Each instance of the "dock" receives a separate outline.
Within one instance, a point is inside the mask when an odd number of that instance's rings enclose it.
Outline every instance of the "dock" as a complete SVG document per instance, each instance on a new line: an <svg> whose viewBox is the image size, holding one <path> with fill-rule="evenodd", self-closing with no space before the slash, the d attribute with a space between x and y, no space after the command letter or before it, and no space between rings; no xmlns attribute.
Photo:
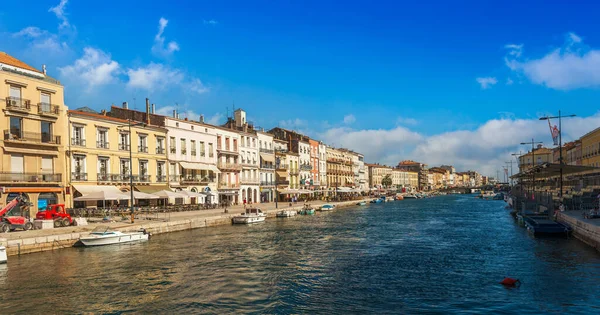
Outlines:
<svg viewBox="0 0 600 315"><path fill-rule="evenodd" d="M583 211L575 211L570 211L558 212L557 217L558 221L569 225L573 230L572 235L576 238L593 247L600 252L600 218L594 219L587 219L583 217Z"/></svg>

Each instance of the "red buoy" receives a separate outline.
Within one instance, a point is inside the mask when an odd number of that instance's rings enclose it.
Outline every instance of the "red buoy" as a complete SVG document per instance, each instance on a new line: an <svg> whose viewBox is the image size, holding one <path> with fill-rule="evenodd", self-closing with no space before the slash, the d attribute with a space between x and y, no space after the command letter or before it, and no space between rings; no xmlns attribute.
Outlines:
<svg viewBox="0 0 600 315"><path fill-rule="evenodd" d="M521 283L520 282L518 279L516 279L508 277L506 277L499 283L506 286L515 286Z"/></svg>

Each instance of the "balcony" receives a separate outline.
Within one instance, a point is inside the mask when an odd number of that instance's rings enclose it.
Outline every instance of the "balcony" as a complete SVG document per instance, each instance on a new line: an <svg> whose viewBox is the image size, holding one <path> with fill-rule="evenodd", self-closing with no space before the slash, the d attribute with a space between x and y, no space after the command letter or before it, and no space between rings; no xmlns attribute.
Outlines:
<svg viewBox="0 0 600 315"><path fill-rule="evenodd" d="M4 130L4 140L7 141L24 142L22 141L30 142L47 144L58 145L61 143L61 136L53 136L47 133L39 133L29 132L18 130Z"/></svg>
<svg viewBox="0 0 600 315"><path fill-rule="evenodd" d="M274 154L274 150L270 149L262 148L260 148L260 152L264 153L273 154Z"/></svg>
<svg viewBox="0 0 600 315"><path fill-rule="evenodd" d="M134 175L130 176L129 174L115 173L115 174L100 172L102 173L97 173L97 181L100 182L123 183L128 183L131 181L138 183L143 183L147 182L147 183L151 182L151 175Z"/></svg>
<svg viewBox="0 0 600 315"><path fill-rule="evenodd" d="M55 182L61 182L62 178L62 174L51 174L29 173L20 173L2 172L0 175L0 182L6 183L7 182L21 182L34 183Z"/></svg>
<svg viewBox="0 0 600 315"><path fill-rule="evenodd" d="M289 185L290 183L290 181L288 180L277 180L276 183L278 185Z"/></svg>
<svg viewBox="0 0 600 315"><path fill-rule="evenodd" d="M300 170L305 171L312 171L312 166L307 164L303 164L299 166Z"/></svg>
<svg viewBox="0 0 600 315"><path fill-rule="evenodd" d="M275 168L275 169L280 170L287 170L289 165L285 164L277 164Z"/></svg>
<svg viewBox="0 0 600 315"><path fill-rule="evenodd" d="M50 104L46 103L39 103L37 104L38 108L38 114L41 115L53 116L58 116L60 111L60 109L59 105Z"/></svg>
<svg viewBox="0 0 600 315"><path fill-rule="evenodd" d="M237 148L237 145L235 148L234 146L232 151L231 148L232 147L227 146L224 148L220 146L217 146L217 150L218 154L224 154L235 155L239 155Z"/></svg>
<svg viewBox="0 0 600 315"><path fill-rule="evenodd" d="M240 188L240 184L239 183L235 183L219 182L218 187L218 189L238 189Z"/></svg>
<svg viewBox="0 0 600 315"><path fill-rule="evenodd" d="M155 152L157 153L155 154L165 154L165 148L161 147L157 147Z"/></svg>
<svg viewBox="0 0 600 315"><path fill-rule="evenodd" d="M274 181L261 181L260 184L260 186L275 186L276 182Z"/></svg>
<svg viewBox="0 0 600 315"><path fill-rule="evenodd" d="M143 174L145 175L139 175L138 178L138 182L149 182L147 183L151 182L151 175Z"/></svg>
<svg viewBox="0 0 600 315"><path fill-rule="evenodd" d="M187 151L184 147L181 151L182 156L183 155L186 155L187 153Z"/></svg>
<svg viewBox="0 0 600 315"><path fill-rule="evenodd" d="M197 151L195 150L191 150L191 156L196 156L197 155Z"/></svg>
<svg viewBox="0 0 600 315"><path fill-rule="evenodd" d="M130 146L129 144L119 143L118 149L121 150L125 151L129 151L130 150Z"/></svg>
<svg viewBox="0 0 600 315"><path fill-rule="evenodd" d="M97 141L97 148L99 148L108 149L109 147L109 142L105 141Z"/></svg>
<svg viewBox="0 0 600 315"><path fill-rule="evenodd" d="M283 155L287 153L288 151L289 153L289 150L281 148L277 149L274 150L275 154L278 154Z"/></svg>
<svg viewBox="0 0 600 315"><path fill-rule="evenodd" d="M365 173L365 168L359 168L358 172L359 170L359 173Z"/></svg>
<svg viewBox="0 0 600 315"><path fill-rule="evenodd" d="M181 184L207 184L216 182L214 177L210 177L199 175L181 175L180 180Z"/></svg>
<svg viewBox="0 0 600 315"><path fill-rule="evenodd" d="M258 178L240 178L240 182L243 184L254 185L259 185L260 181Z"/></svg>
<svg viewBox="0 0 600 315"><path fill-rule="evenodd" d="M138 153L148 153L148 147L146 146L138 146Z"/></svg>
<svg viewBox="0 0 600 315"><path fill-rule="evenodd" d="M298 175L299 173L299 169L292 169L289 171L290 175Z"/></svg>
<svg viewBox="0 0 600 315"><path fill-rule="evenodd" d="M271 170L275 170L275 166L271 164L263 164L259 167L262 169Z"/></svg>
<svg viewBox="0 0 600 315"><path fill-rule="evenodd" d="M175 154L176 152L176 148L175 147L171 147L170 149L170 153Z"/></svg>
<svg viewBox="0 0 600 315"><path fill-rule="evenodd" d="M164 175L157 175L156 178L156 182L166 182L166 176Z"/></svg>
<svg viewBox="0 0 600 315"><path fill-rule="evenodd" d="M6 107L8 110L12 110L25 112L29 112L31 107L31 103L30 100L14 97L7 97L6 100Z"/></svg>
<svg viewBox="0 0 600 315"><path fill-rule="evenodd" d="M257 168L258 166L256 162L257 161L242 161L241 164L244 167L248 167Z"/></svg>
<svg viewBox="0 0 600 315"><path fill-rule="evenodd" d="M219 169L226 170L240 171L242 169L242 165L235 163L227 163L219 162L218 165L217 165Z"/></svg>
<svg viewBox="0 0 600 315"><path fill-rule="evenodd" d="M71 180L74 181L87 181L87 173L79 172L72 172L71 176Z"/></svg>
<svg viewBox="0 0 600 315"><path fill-rule="evenodd" d="M180 177L179 175L175 175L171 174L170 176L169 174L169 182L179 182Z"/></svg>
<svg viewBox="0 0 600 315"><path fill-rule="evenodd" d="M80 146L85 147L86 145L86 141L85 139L77 138L72 138L71 141L71 145L74 146Z"/></svg>

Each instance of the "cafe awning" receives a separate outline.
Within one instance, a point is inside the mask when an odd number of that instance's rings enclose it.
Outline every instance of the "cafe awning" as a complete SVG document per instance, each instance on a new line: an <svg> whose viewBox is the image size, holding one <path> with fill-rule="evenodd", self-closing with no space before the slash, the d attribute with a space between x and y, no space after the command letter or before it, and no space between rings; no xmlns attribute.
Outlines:
<svg viewBox="0 0 600 315"><path fill-rule="evenodd" d="M95 192L101 191L107 193L121 194L122 192L114 186L96 185L73 185L74 189L76 190L83 195L88 195Z"/></svg>
<svg viewBox="0 0 600 315"><path fill-rule="evenodd" d="M275 159L274 155L265 153L260 153L261 158L265 161L272 162L274 163L275 161Z"/></svg>
<svg viewBox="0 0 600 315"><path fill-rule="evenodd" d="M511 176L512 179L526 178L531 177L534 173L537 178L544 178L558 176L560 175L561 165L557 163L544 163ZM600 170L600 169L588 166L570 165L562 165L562 170L563 176L571 175L588 171L595 170L593 169Z"/></svg>
<svg viewBox="0 0 600 315"><path fill-rule="evenodd" d="M179 164L182 168L186 169L197 170L201 170L212 171L215 173L220 173L220 172L216 166L211 164L199 163L191 162L187 162L181 161L183 162L179 162Z"/></svg>
<svg viewBox="0 0 600 315"><path fill-rule="evenodd" d="M288 175L286 171L276 171L276 174L281 177L286 178Z"/></svg>
<svg viewBox="0 0 600 315"><path fill-rule="evenodd" d="M171 190L168 185L152 185L148 186L136 186L134 187L137 191L145 193L150 194L163 190L171 191Z"/></svg>

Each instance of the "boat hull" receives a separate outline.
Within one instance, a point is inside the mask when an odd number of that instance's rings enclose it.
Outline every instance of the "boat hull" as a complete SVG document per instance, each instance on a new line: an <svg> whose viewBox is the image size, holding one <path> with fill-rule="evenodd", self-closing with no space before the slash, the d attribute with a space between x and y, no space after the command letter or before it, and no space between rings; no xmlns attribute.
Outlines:
<svg viewBox="0 0 600 315"><path fill-rule="evenodd" d="M266 217L264 216L237 216L232 218L232 220L234 224L248 224L257 223L265 221Z"/></svg>
<svg viewBox="0 0 600 315"><path fill-rule="evenodd" d="M297 214L296 212L291 210L286 210L288 211L281 211L276 214L277 217L283 218L288 217L292 217L296 215Z"/></svg>
<svg viewBox="0 0 600 315"><path fill-rule="evenodd" d="M6 264L7 262L7 257L6 248L4 246L0 246L0 264Z"/></svg>
<svg viewBox="0 0 600 315"><path fill-rule="evenodd" d="M307 209L309 210L304 209L303 211L302 209L300 213L303 215L311 215L315 214L315 210L313 209Z"/></svg>
<svg viewBox="0 0 600 315"><path fill-rule="evenodd" d="M81 243L86 246L98 246L118 244L125 243L142 241L146 241L149 239L149 235L140 231L135 233L127 233L119 235L101 236L95 237L97 236L81 237L80 239Z"/></svg>

